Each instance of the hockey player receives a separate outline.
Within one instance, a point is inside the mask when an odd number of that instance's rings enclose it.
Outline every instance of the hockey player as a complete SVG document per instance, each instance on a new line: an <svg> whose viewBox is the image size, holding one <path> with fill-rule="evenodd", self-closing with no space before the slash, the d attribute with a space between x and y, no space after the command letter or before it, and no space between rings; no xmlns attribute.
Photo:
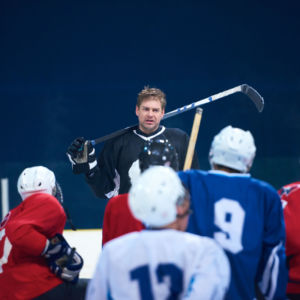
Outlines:
<svg viewBox="0 0 300 300"><path fill-rule="evenodd" d="M140 221L133 217L128 205L128 193L124 194L121 194L110 199L107 204L105 210L103 222L102 237L102 245L103 245L110 240L117 237L130 232L143 230L144 226ZM131 176L131 180L135 180L134 178L151 166L158 165L162 165L171 167L175 170L178 170L178 159L176 151L172 145L167 140L157 139L145 142L143 149L139 155L139 167L133 176Z"/></svg>
<svg viewBox="0 0 300 300"><path fill-rule="evenodd" d="M160 166L153 166L146 170L133 184L129 194L129 205L134 216L142 222L147 225L147 229L137 232L128 233L109 242L104 246L93 277L88 287L86 300L107 299L138 299L142 300L167 299L182 299L191 300L222 299L229 284L230 272L229 262L221 247L212 239L183 232L186 228L190 211L189 195L182 185L175 171L168 167Z"/></svg>
<svg viewBox="0 0 300 300"><path fill-rule="evenodd" d="M208 172L197 170L179 172L179 176L191 193L191 207L194 212L189 221L188 232L214 238L223 248L226 252L230 261L232 273L230 287L225 299L255 299L255 288L262 293L266 299L285 299L285 292L287 277L284 248L285 240L285 232L283 216L280 200L275 189L267 183L253 178L248 173L254 160L256 149L252 135L249 131L227 126L218 134L214 137L209 154L209 159L213 170Z"/></svg>
<svg viewBox="0 0 300 300"><path fill-rule="evenodd" d="M300 232L300 218L299 220L300 212L300 181L286 185L279 190L279 195L280 195L284 210L283 210L286 228L286 251L289 273L289 278L287 288L287 297L292 300L296 299L300 299L300 238L299 240Z"/></svg>
<svg viewBox="0 0 300 300"><path fill-rule="evenodd" d="M23 201L6 215L0 226L0 300L30 300L35 298L40 300L47 299L59 300L68 299L84 299L87 281L83 280L78 281L79 273L83 265L83 261L81 257L67 242L62 235L66 220L66 216L63 208L56 197L62 194L53 172L42 166L27 168L20 174L17 186Z"/></svg>
<svg viewBox="0 0 300 300"><path fill-rule="evenodd" d="M83 138L77 138L72 142L67 151L67 154L72 165L73 173L78 174L83 173L87 182L97 197L102 198L111 198L119 194L127 193L131 185L129 174L130 170L136 161L145 141L155 138L167 139L175 148L178 154L179 165L179 169L183 169L189 138L187 134L180 129L170 128L166 128L159 124L164 115L166 104L166 99L165 95L160 89L145 87L138 95L135 111L139 122L138 126L134 129L105 143L97 161L94 147ZM198 168L198 159L194 158L192 168Z"/></svg>

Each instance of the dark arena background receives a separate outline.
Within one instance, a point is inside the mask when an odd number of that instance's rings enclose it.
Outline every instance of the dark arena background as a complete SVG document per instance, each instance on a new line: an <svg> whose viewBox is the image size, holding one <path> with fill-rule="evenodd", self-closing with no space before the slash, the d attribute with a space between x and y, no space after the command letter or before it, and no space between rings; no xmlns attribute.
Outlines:
<svg viewBox="0 0 300 300"><path fill-rule="evenodd" d="M298 1L149 1L16 1L1 1L0 8L0 60L1 137L0 178L8 178L10 207L15 207L20 200L16 187L18 175L27 166L44 165L53 170L63 189L65 201L76 227L84 229L101 227L106 201L95 198L82 177L73 175L66 154L67 146L78 136L94 139L138 122L134 113L137 94L146 85L160 88L167 94L167 112L244 83L253 87L264 97L265 107L263 113L258 113L253 104L245 95L239 93L202 106L203 114L196 147L202 169L209 170L208 153L212 137L228 124L250 130L254 135L257 148L257 155L251 172L253 176L269 182L277 189L283 185L300 179L300 65L299 61L300 45L300 22L299 13L300 5ZM164 121L165 126L182 128L190 134L195 110L187 112ZM100 143L95 147L98 154L101 148Z"/></svg>

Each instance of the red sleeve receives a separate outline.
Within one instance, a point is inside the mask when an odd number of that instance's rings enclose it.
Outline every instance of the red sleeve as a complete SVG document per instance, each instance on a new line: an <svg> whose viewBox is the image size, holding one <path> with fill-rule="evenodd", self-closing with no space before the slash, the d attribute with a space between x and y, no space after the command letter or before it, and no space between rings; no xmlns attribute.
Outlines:
<svg viewBox="0 0 300 300"><path fill-rule="evenodd" d="M278 190L278 193L282 201L288 201L289 197L289 194L295 190L300 188L300 181L296 182L294 182L286 185L282 187Z"/></svg>
<svg viewBox="0 0 300 300"><path fill-rule="evenodd" d="M300 218L299 220L300 212L300 188L296 190L295 190L288 195L288 203L284 209L284 215L286 227L286 236L287 234L286 243L286 249L287 255L292 255L296 253L300 253Z"/></svg>
<svg viewBox="0 0 300 300"><path fill-rule="evenodd" d="M142 230L144 227L142 223L138 220L133 217L129 208L128 203L128 194L122 194L117 196L110 199L107 205L105 210L103 224L102 241L102 245L114 238L118 237L130 232Z"/></svg>
<svg viewBox="0 0 300 300"><path fill-rule="evenodd" d="M286 227L286 252L289 268L289 280L292 280L288 284L288 293L300 293L300 217L300 188L296 189L298 190L294 190L288 195L287 204L284 209L284 215Z"/></svg>
<svg viewBox="0 0 300 300"><path fill-rule="evenodd" d="M43 251L46 244L46 240L52 237L57 233L62 233L66 220L66 214L56 198L48 194L41 193L39 194L35 194L27 198L21 205L20 212L16 218L7 224L6 231L10 241L14 246L22 248L22 250L30 255L40 255Z"/></svg>
<svg viewBox="0 0 300 300"><path fill-rule="evenodd" d="M104 216L103 220L102 233L102 245L103 245L110 240L110 236L109 238L110 233L109 228L110 228L111 218L111 212L112 208L110 207L114 206L112 204L114 200L112 200L116 197L112 197L108 202L105 208Z"/></svg>

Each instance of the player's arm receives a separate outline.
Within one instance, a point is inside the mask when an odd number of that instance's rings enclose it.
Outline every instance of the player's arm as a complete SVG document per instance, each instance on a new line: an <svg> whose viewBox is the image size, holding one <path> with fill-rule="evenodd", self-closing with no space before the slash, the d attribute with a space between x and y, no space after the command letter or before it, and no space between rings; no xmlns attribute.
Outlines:
<svg viewBox="0 0 300 300"><path fill-rule="evenodd" d="M21 214L11 222L8 223L6 227L7 236L14 247L18 247L25 253L30 256L31 255L36 256L41 254L46 245L47 239L53 236L58 232L62 232L65 225L66 217L64 210L58 202L56 198L47 194L41 194L34 196L36 197L35 201L27 202L25 208Z"/></svg>
<svg viewBox="0 0 300 300"><path fill-rule="evenodd" d="M298 238L300 235L300 224L299 220L300 212L300 200L299 202L300 194L300 188L291 192L288 196L288 200L287 204L284 209L284 214L286 229L286 253L289 257L289 255L294 255L300 253L300 239ZM299 276L300 279L300 273Z"/></svg>
<svg viewBox="0 0 300 300"><path fill-rule="evenodd" d="M193 176L191 174L195 171L191 170L186 170L188 171L180 171L179 170L178 175L183 185L189 190L191 190L191 181ZM187 231L196 234L201 235L201 232L199 232L196 220L196 218L189 218ZM195 210L193 201L191 201L191 209L194 210Z"/></svg>
<svg viewBox="0 0 300 300"><path fill-rule="evenodd" d="M56 234L54 237L46 241L46 245L41 255L46 259L50 269L56 276L67 282L76 283L79 277L79 274L83 266L83 260L81 256L77 252L75 248L70 247L70 246L61 234Z"/></svg>
<svg viewBox="0 0 300 300"><path fill-rule="evenodd" d="M300 278L299 265L298 261L300 261L300 224L299 220L300 212L300 188L295 189L287 195L288 199L287 204L284 209L284 215L286 227L286 253L288 262L289 272L289 280L296 283L292 285L300 284Z"/></svg>
<svg viewBox="0 0 300 300"><path fill-rule="evenodd" d="M98 167L97 162L95 151L95 149L92 145L91 142L82 137L78 137L71 143L67 150L67 155L70 161L72 166L72 170L74 174L84 174L89 175L96 172Z"/></svg>
<svg viewBox="0 0 300 300"><path fill-rule="evenodd" d="M111 198L108 202L105 208L105 210L103 219L102 238L102 246L111 239L110 233L112 229L113 224L110 223L113 221L113 220L111 216L112 214L112 202L114 198Z"/></svg>
<svg viewBox="0 0 300 300"><path fill-rule="evenodd" d="M120 184L120 178L117 169L117 161L119 156L119 152L121 147L122 141L113 139L104 144L103 149L102 149L98 158L98 166L97 171L93 174L86 176L86 181L89 185L93 191L96 196L100 198L105 198L109 199L117 195L118 195Z"/></svg>
<svg viewBox="0 0 300 300"><path fill-rule="evenodd" d="M62 235L58 233L52 238L48 239L45 235L38 231L31 225L27 224L19 227L12 232L10 230L12 229L7 226L8 234L11 238L12 247L20 248L23 253L30 257L30 256L34 257L41 256L45 257L47 263L51 271L64 281L72 282L76 282L79 276L79 273L83 265L83 260L79 254L75 250L75 248L71 248Z"/></svg>
<svg viewBox="0 0 300 300"><path fill-rule="evenodd" d="M264 192L266 192L264 196L266 200L265 204L266 208L264 235L262 249L262 255L257 276L258 285L263 295L268 299L285 299L286 287L288 275L287 274L285 250L285 228L281 203L280 199L276 191L271 187L267 187Z"/></svg>
<svg viewBox="0 0 300 300"><path fill-rule="evenodd" d="M13 247L17 248L29 257L43 256L51 269L58 277L65 281L74 282L78 279L78 275L82 267L83 263L82 259L76 251L70 247L61 234L56 232L62 232L65 224L66 218L63 208L54 197L47 194L40 194L35 196L35 201L28 202L24 210L20 216L7 224L6 229L9 239Z"/></svg>
<svg viewBox="0 0 300 300"><path fill-rule="evenodd" d="M22 249L22 252L26 253L26 255L33 256L39 256L44 250L47 243L47 237L43 234L38 231L30 224L25 224L16 228L12 228L12 226L7 226L6 230L9 237L9 239L13 246Z"/></svg>
<svg viewBox="0 0 300 300"><path fill-rule="evenodd" d="M227 257L222 248L213 240L209 238L202 238L199 242L198 248L200 253L197 253L193 261L193 270L189 285L183 297L184 300L209 299L215 300L224 299L225 294L228 289L230 281L230 265Z"/></svg>
<svg viewBox="0 0 300 300"><path fill-rule="evenodd" d="M81 137L79 137L72 142L67 151L67 155L71 163L73 172L75 174L85 174L86 181L95 195L99 198L110 198L113 196L118 194L119 187L115 179L117 175L116 172L116 162L118 155L118 147L119 143L113 140L106 142L97 160L96 156L95 149L90 142Z"/></svg>

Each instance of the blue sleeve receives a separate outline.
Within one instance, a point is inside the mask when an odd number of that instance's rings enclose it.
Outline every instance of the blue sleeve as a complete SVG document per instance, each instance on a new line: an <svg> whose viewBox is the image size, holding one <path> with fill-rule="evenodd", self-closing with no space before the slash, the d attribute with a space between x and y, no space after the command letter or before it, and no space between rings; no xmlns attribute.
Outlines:
<svg viewBox="0 0 300 300"><path fill-rule="evenodd" d="M190 190L189 176L189 172L191 171L180 171L179 170L178 175L181 181L186 188Z"/></svg>
<svg viewBox="0 0 300 300"><path fill-rule="evenodd" d="M191 188L191 183L190 185L191 177L193 177L189 174L194 171L179 171L178 174L180 179L183 184L190 192L192 195ZM188 225L186 231L192 233L200 235L202 235L198 228L196 220L196 218L190 217L188 223ZM196 209L194 207L193 199L191 197L191 208L192 210Z"/></svg>
<svg viewBox="0 0 300 300"><path fill-rule="evenodd" d="M286 265L285 246L285 228L282 208L279 196L273 187L267 186L265 190L266 208L264 238L262 248L262 254L260 264L257 275L257 279L261 291L264 295L266 299L286 299L286 288L288 276L288 273Z"/></svg>

